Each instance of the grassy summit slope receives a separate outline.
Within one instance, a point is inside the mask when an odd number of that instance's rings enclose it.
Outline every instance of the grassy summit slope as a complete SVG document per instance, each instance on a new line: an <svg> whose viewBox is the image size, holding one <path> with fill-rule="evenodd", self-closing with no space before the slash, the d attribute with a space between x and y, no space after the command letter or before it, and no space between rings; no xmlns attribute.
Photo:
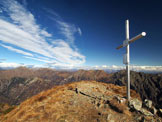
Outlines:
<svg viewBox="0 0 162 122"><path fill-rule="evenodd" d="M47 121L54 122L106 122L111 120L115 122L137 121L137 118L143 117L143 115L135 112L130 112L126 104L127 102L124 98L126 94L126 88L124 87L93 81L82 81L80 82L73 82L73 83L55 87L49 90L40 93L30 98L23 102L17 107L13 110L7 114L3 116L1 121L8 122L18 122L31 121L38 122L36 121L43 122ZM136 98L140 100L139 96L136 92L131 90L132 98ZM153 117L149 118L144 118L149 120L154 119ZM120 102L118 101L120 98Z"/></svg>

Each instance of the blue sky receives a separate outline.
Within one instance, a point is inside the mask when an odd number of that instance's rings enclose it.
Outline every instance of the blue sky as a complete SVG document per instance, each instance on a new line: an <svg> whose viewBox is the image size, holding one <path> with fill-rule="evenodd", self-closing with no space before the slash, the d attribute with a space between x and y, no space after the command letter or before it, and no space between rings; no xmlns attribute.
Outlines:
<svg viewBox="0 0 162 122"><path fill-rule="evenodd" d="M162 7L162 3L160 0L154 1L138 0L134 1L122 0L124 1L102 0L39 0L39 2L36 0L1 0L0 5L0 52L1 66L10 64L18 66L21 65L46 66L55 68L64 67L64 68L71 67L112 67L116 66L120 67L123 66L123 54L125 53L125 49L116 50L116 47L120 45L125 38L125 20L129 18L130 24L130 38L133 37L142 32L146 32L147 36L130 45L130 55L131 65L136 66L152 66L161 67L162 65L161 47L162 43L161 35L162 31L162 19L161 15Z"/></svg>

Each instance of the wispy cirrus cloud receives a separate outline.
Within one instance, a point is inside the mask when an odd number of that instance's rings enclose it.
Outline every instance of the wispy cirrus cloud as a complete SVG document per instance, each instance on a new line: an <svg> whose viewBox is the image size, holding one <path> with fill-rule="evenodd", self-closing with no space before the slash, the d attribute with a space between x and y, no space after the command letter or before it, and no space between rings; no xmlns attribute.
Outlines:
<svg viewBox="0 0 162 122"><path fill-rule="evenodd" d="M57 14L57 13L50 9L44 8L45 9L47 13L49 13L48 19L49 18L55 22L57 23L57 27L58 27L60 33L65 37L67 41L73 44L75 39L75 34L78 33L81 37L82 33L81 28L76 26L73 24L71 24L67 22L63 21L62 17ZM50 16L51 15L53 16Z"/></svg>
<svg viewBox="0 0 162 122"><path fill-rule="evenodd" d="M60 33L64 35L68 41L72 42L73 43L75 39L74 33L75 34L77 31L78 33L78 28L75 27L75 25L70 24L60 20L55 21L58 23L60 31ZM81 33L81 31L79 28L79 33Z"/></svg>
<svg viewBox="0 0 162 122"><path fill-rule="evenodd" d="M85 61L85 56L78 52L78 50L72 47L75 47L74 42L75 38L74 33L78 31L78 30L74 25L70 24L67 23L62 20L56 18L55 21L59 24L58 28L62 34L66 37L66 40L58 38L58 40L55 36L55 40L52 34L48 32L45 28L43 28L37 23L36 19L33 14L29 11L22 5L16 1L14 0L4 0L0 2L0 3L3 7L3 11L7 12L7 16L3 15L0 18L0 38L1 42L3 42L2 46L12 51L22 54L25 58L29 58L34 60L38 60L46 63L50 63L54 65L76 65L83 64ZM81 36L81 29L79 32ZM19 49L18 49L14 47L19 47ZM73 42L74 43L69 43L69 42ZM7 45L10 44L10 46Z"/></svg>
<svg viewBox="0 0 162 122"><path fill-rule="evenodd" d="M82 33L82 32L80 28L78 26L78 32L81 37Z"/></svg>
<svg viewBox="0 0 162 122"><path fill-rule="evenodd" d="M7 49L21 54L29 56L33 56L33 54L26 52L22 50L17 49L10 46L7 46L3 44L0 44L1 46L7 48Z"/></svg>

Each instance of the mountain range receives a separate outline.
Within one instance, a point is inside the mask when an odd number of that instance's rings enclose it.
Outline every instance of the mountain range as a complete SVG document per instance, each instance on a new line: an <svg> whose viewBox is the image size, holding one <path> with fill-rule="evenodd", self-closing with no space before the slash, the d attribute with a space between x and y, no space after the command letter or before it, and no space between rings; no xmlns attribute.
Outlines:
<svg viewBox="0 0 162 122"><path fill-rule="evenodd" d="M95 81L114 84L120 86L125 86L126 84L126 72L123 70L120 71L115 73L106 73L105 71L101 70L88 70L66 71L61 71L45 68L35 69L31 69L24 67L19 67L19 68L8 70L1 70L0 73L0 103L7 103L11 105L17 105L24 101L25 100L45 90L50 89L55 86L66 84L73 82L86 81ZM152 74L137 72L131 71L131 89L136 91L141 96L139 97L143 100L148 99L152 101L154 106L158 108L162 108L162 74Z"/></svg>

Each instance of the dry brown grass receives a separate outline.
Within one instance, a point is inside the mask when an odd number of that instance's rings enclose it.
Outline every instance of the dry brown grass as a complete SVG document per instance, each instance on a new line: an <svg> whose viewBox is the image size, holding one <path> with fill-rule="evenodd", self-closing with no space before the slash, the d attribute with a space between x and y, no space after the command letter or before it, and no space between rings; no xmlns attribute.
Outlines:
<svg viewBox="0 0 162 122"><path fill-rule="evenodd" d="M112 84L101 83L93 81L87 82L89 81L83 81L79 82L76 82L68 84L62 86L58 86L46 91L42 92L41 93L30 98L23 102L22 104L12 111L5 116L6 119L3 119L4 122L14 122L18 121L22 122L27 121L38 121L42 122L47 121L62 121L69 120L75 122L84 122L97 121L98 118L99 120L104 122L106 120L106 116L110 113L115 115L117 119L127 115L128 119L130 114L127 110L125 104L119 104L116 99L112 99L110 102L111 107L113 107L117 110L116 113L113 109L111 110L110 108L98 107L94 104L92 104L92 98L85 96L81 94L76 94L75 89L76 88L80 87L83 85L82 89L84 90L84 86L88 86L85 88L88 88L93 90L94 89L89 86L96 86L95 91L101 93L103 87L107 88L107 90L105 91L110 91L109 94L105 92L108 96L117 95L123 95L125 92L125 88L123 87L116 86Z"/></svg>
<svg viewBox="0 0 162 122"><path fill-rule="evenodd" d="M118 103L120 102L115 98L113 98L110 102L109 100L109 104L111 108L117 112L125 114L129 116L131 116L130 110L129 112L127 105L127 102L122 103Z"/></svg>
<svg viewBox="0 0 162 122"><path fill-rule="evenodd" d="M7 104L1 103L0 104L0 115L3 115L8 113L14 109L15 107L15 106Z"/></svg>
<svg viewBox="0 0 162 122"><path fill-rule="evenodd" d="M108 91L112 91L116 94L118 94L122 96L126 97L127 94L125 93L127 93L126 88L126 86L119 86L112 84L107 84L108 87L107 88ZM141 100L140 96L137 92L136 94L136 91L132 90L130 90L130 93L132 98L136 98L140 100Z"/></svg>
<svg viewBox="0 0 162 122"><path fill-rule="evenodd" d="M123 104L120 104L116 99L112 99L109 103L111 107L111 108L120 113L123 113L126 108L127 107Z"/></svg>

